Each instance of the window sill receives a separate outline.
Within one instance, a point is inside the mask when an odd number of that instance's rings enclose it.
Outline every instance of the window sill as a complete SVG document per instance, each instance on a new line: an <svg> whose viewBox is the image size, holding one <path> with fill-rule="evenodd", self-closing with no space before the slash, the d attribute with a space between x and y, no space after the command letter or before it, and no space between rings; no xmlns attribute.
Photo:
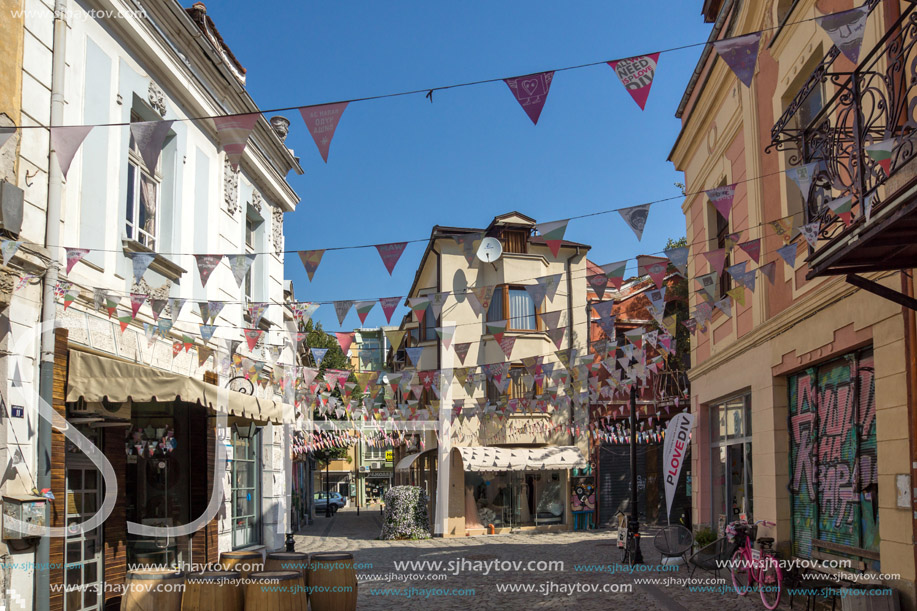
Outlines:
<svg viewBox="0 0 917 611"><path fill-rule="evenodd" d="M132 253L154 253L155 257L152 263L150 264L149 269L173 281L178 282L182 276L188 271L174 263L162 255L156 253L151 249L134 240L126 238L122 238L122 245L125 255Z"/></svg>

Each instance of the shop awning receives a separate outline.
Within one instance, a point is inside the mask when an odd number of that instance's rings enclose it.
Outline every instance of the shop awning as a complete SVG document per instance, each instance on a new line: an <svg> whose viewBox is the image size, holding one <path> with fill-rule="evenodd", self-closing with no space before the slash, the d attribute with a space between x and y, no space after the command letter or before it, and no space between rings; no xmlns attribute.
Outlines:
<svg viewBox="0 0 917 611"><path fill-rule="evenodd" d="M481 446L479 447L463 447L457 448L462 457L465 471L514 471L537 470L552 470L582 468L588 467L589 463L580 449L574 446L558 446L538 448L521 448L489 447Z"/></svg>
<svg viewBox="0 0 917 611"><path fill-rule="evenodd" d="M282 403L229 390L193 378L143 365L124 362L71 349L70 354L66 401L75 402L81 398L88 403L100 403L104 400L115 403L131 402L165 402L179 400L206 406L215 413L219 412L260 422L283 423L285 411L289 422L293 420L294 412L293 407Z"/></svg>
<svg viewBox="0 0 917 611"><path fill-rule="evenodd" d="M402 458L395 466L395 471L408 471L410 467L416 459L420 457L421 453L420 452L416 453L410 454Z"/></svg>

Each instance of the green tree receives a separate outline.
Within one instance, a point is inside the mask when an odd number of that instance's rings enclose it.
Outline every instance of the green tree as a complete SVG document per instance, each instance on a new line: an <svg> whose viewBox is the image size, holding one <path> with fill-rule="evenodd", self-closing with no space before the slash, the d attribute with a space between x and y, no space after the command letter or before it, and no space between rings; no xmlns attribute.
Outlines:
<svg viewBox="0 0 917 611"><path fill-rule="evenodd" d="M674 282L670 281L667 287L665 316L676 316L677 323L675 336L676 342L676 351L674 357L668 358L668 370L684 373L690 368L690 334L688 329L681 323L689 318L689 302L688 298L689 284L687 279L680 275L675 278ZM676 239L668 238L666 246L667 250L672 248L683 247L688 245L686 236ZM668 331L654 321L653 326L662 331ZM672 274L676 271L675 267L670 264L668 272Z"/></svg>
<svg viewBox="0 0 917 611"><path fill-rule="evenodd" d="M319 470L323 469L331 462L335 460L346 460L349 464L352 460L349 454L350 447L335 447L337 446L314 451L313 456Z"/></svg>

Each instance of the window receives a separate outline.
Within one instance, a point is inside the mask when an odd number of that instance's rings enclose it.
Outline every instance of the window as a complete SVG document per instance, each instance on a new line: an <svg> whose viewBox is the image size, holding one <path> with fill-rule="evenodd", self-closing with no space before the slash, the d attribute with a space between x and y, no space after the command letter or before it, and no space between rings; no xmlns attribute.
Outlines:
<svg viewBox="0 0 917 611"><path fill-rule="evenodd" d="M425 312L420 332L419 341L429 341L438 339L435 329L438 325L438 321L433 312L432 307L428 305Z"/></svg>
<svg viewBox="0 0 917 611"><path fill-rule="evenodd" d="M233 457L232 468L232 548L237 549L259 544L261 540L261 494L259 482L260 464L260 428L253 438L240 437L234 429L232 433Z"/></svg>
<svg viewBox="0 0 917 611"><path fill-rule="evenodd" d="M714 213L716 220L716 236L717 248L726 248L727 237L729 234L729 225L728 220L724 219L716 210ZM730 254L727 250L724 261L723 270L719 277L719 299L725 298L728 291L732 289L731 282L731 278L726 269L730 264Z"/></svg>
<svg viewBox="0 0 917 611"><path fill-rule="evenodd" d="M518 253L525 254L527 251L527 242L528 232L523 230L517 230L505 229L502 233L503 250L507 253Z"/></svg>
<svg viewBox="0 0 917 611"><path fill-rule="evenodd" d="M260 224L257 220L246 214L244 240L246 253L250 254L254 253L258 242L258 238L257 234ZM253 301L253 283L252 276L253 264L246 273L243 285L245 301L249 302Z"/></svg>
<svg viewBox="0 0 917 611"><path fill-rule="evenodd" d="M752 443L750 395L742 395L710 407L713 508L712 523L716 523L721 515L725 515L728 523L737 519L740 513L746 513L750 517L753 513Z"/></svg>
<svg viewBox="0 0 917 611"><path fill-rule="evenodd" d="M152 172L146 168L134 139L131 135L128 154L128 165L126 207L126 221L125 228L127 237L153 250L156 250L159 225L159 208L161 175L160 171L161 161ZM132 111L131 122L141 121L141 117Z"/></svg>
<svg viewBox="0 0 917 611"><path fill-rule="evenodd" d="M507 320L507 331L538 331L541 327L540 316L533 299L523 287L502 285L496 288L487 313L487 322L493 322Z"/></svg>

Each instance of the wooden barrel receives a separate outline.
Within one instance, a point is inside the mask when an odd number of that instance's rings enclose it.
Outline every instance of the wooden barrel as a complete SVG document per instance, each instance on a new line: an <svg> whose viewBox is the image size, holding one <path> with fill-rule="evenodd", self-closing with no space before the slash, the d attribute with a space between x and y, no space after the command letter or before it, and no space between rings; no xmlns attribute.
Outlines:
<svg viewBox="0 0 917 611"><path fill-rule="evenodd" d="M253 572L263 571L264 563L262 553L258 551L229 551L220 553L220 564L223 571L239 571L243 579L248 577Z"/></svg>
<svg viewBox="0 0 917 611"><path fill-rule="evenodd" d="M244 595L240 580L241 574L237 571L207 571L198 573L187 574L181 606L181 611L209 611L217 609L228 611L242 611Z"/></svg>
<svg viewBox="0 0 917 611"><path fill-rule="evenodd" d="M126 577L125 591L121 600L120 611L180 611L181 607L184 573L180 571L154 568L156 569L141 569L129 571Z"/></svg>
<svg viewBox="0 0 917 611"><path fill-rule="evenodd" d="M309 554L300 552L272 552L267 555L264 571L286 571L297 570L301 572L303 576L303 585L307 584L308 567L310 558Z"/></svg>
<svg viewBox="0 0 917 611"><path fill-rule="evenodd" d="M302 574L298 571L264 571L251 573L245 586L244 607L245 611L308 611L308 600Z"/></svg>
<svg viewBox="0 0 917 611"><path fill-rule="evenodd" d="M312 611L355 611L357 604L357 583L353 563L353 555L345 552L332 552L312 554L307 581L309 587L311 607Z"/></svg>

